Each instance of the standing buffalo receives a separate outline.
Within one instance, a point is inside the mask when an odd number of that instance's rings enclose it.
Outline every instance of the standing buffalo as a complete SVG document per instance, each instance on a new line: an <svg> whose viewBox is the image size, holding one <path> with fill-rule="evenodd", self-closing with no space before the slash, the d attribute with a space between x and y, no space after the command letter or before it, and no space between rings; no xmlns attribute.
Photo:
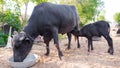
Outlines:
<svg viewBox="0 0 120 68"><path fill-rule="evenodd" d="M52 38L53 38L54 42L55 45L58 51L58 55L61 60L61 56L63 56L63 55L59 47L58 36L59 33L63 34L67 33L69 40L70 42L72 30L78 30L79 26L78 21L79 23L79 17L77 13L76 8L74 6L64 5L59 5L53 4L46 2L44 3L42 3L36 6L35 7L30 18L29 17L28 23L20 33L14 37L14 43L13 45L14 49L13 47L14 61L17 62L22 62L28 54L30 51L32 47L34 39L39 35L43 36L44 42L46 44L46 48L47 52L46 51L45 55L49 55L50 50L49 49L49 43ZM78 43L78 47L80 47L79 42ZM70 48L69 46L68 49Z"/></svg>
<svg viewBox="0 0 120 68"><path fill-rule="evenodd" d="M108 22L104 21L98 21L96 22L91 24L85 25L82 29L81 27L80 31L75 31L77 30L71 31L76 35L86 37L88 40L88 52L90 52L90 46L92 51L93 50L92 37L95 36L101 37L102 35L107 41L109 46L108 53L113 54L114 52L113 43L112 39L109 34L110 32L110 24L109 26Z"/></svg>

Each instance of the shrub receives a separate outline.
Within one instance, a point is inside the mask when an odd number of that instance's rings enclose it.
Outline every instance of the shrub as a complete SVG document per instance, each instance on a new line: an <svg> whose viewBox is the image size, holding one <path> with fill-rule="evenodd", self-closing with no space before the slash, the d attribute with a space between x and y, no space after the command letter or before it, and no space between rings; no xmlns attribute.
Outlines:
<svg viewBox="0 0 120 68"><path fill-rule="evenodd" d="M0 33L0 47L4 47L7 43L8 35L4 34L1 30Z"/></svg>

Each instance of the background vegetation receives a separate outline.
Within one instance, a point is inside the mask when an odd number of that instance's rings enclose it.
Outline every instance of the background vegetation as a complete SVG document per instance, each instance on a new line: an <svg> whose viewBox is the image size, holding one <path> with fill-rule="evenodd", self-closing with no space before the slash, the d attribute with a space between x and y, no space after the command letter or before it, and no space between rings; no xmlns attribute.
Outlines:
<svg viewBox="0 0 120 68"><path fill-rule="evenodd" d="M120 12L117 13L115 13L113 19L114 17L115 22L117 22L120 27Z"/></svg>

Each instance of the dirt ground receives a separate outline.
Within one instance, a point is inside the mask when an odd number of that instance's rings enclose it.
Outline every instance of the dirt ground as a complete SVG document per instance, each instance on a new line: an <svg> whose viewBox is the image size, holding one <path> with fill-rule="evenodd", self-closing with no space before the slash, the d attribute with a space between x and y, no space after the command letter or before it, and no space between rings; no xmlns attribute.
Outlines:
<svg viewBox="0 0 120 68"><path fill-rule="evenodd" d="M108 47L108 45L105 39L103 38L102 37L100 41L93 41L93 43L94 51L89 54L91 55L88 55L87 48L87 42L86 38L80 38L81 49L80 47L80 49L75 45L77 45L73 37L72 41L71 45L72 45L70 50L65 50L67 46L67 38L63 39L59 41L60 43L60 47L64 55L60 61L57 55L57 51L53 43L53 41L51 41L50 46L50 55L48 56L44 56L45 51L46 53L45 44L42 42L41 42L38 44L34 44L32 49L30 53L34 53L38 55L39 56L38 61L39 62L35 62L37 63L30 68L120 68L120 40L119 42L120 38L120 37L117 37L111 34L112 40L113 38L114 51L114 55L111 55L107 53ZM10 49L0 48L0 68L11 68L10 63L9 65L8 60L13 53L12 54L12 49Z"/></svg>

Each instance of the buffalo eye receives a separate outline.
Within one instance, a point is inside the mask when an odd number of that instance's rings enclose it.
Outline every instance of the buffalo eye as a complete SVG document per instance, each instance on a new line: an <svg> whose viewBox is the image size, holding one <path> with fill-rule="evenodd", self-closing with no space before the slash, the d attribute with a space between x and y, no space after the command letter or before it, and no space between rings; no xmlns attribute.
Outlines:
<svg viewBox="0 0 120 68"><path fill-rule="evenodd" d="M23 42L19 41L15 43L14 46L15 48L19 48L22 43Z"/></svg>
<svg viewBox="0 0 120 68"><path fill-rule="evenodd" d="M30 39L28 38L24 39L27 41L30 41Z"/></svg>
<svg viewBox="0 0 120 68"><path fill-rule="evenodd" d="M30 39L29 38L25 38L25 42L29 42L30 44Z"/></svg>

